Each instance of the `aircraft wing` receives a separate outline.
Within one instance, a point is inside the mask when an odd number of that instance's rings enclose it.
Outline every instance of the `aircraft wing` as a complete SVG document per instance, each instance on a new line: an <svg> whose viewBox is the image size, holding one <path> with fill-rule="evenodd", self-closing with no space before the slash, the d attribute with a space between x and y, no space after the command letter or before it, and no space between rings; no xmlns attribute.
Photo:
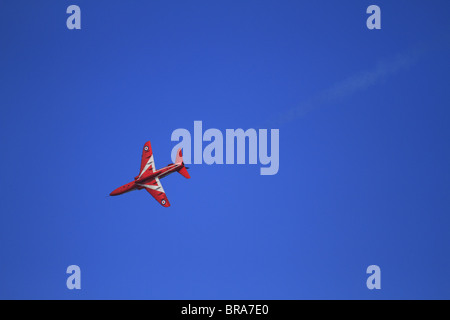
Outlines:
<svg viewBox="0 0 450 320"><path fill-rule="evenodd" d="M145 172L149 171L154 172L155 170L155 164L153 155L150 141L149 141L144 144L141 160L141 163L140 172L138 177L141 177Z"/></svg>
<svg viewBox="0 0 450 320"><path fill-rule="evenodd" d="M159 178L156 178L152 180L151 181L144 184L138 184L141 186L145 188L161 205L165 207L169 207L170 205L164 190L160 182Z"/></svg>

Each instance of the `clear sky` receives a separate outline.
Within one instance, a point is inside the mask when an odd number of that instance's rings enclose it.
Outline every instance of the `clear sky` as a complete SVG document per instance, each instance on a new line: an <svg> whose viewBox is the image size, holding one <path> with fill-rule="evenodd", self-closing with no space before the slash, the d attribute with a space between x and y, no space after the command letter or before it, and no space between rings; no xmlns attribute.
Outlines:
<svg viewBox="0 0 450 320"><path fill-rule="evenodd" d="M253 1L83 1L0 1L0 193L0 298L61 299L349 299L450 298L450 89L450 36L450 1ZM108 193L138 175L142 146L151 139L157 168L171 163L172 132L179 127L193 131L194 120L202 120L204 129L280 129L280 170L275 176L260 176L260 165L190 165L190 181L175 173L161 180L172 206L164 209L144 190L107 198ZM81 7L81 30L66 29L66 8L73 3ZM381 7L381 30L366 29L366 8L373 3ZM81 290L66 289L66 268L73 263L81 268ZM366 289L366 268L373 264L381 267L381 290Z"/></svg>

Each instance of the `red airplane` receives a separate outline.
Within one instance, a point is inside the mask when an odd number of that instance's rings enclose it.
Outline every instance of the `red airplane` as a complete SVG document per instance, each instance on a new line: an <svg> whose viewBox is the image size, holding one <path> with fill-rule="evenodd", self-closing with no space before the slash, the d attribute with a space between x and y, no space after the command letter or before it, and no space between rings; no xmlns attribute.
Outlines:
<svg viewBox="0 0 450 320"><path fill-rule="evenodd" d="M175 163L158 170L155 169L155 164L150 141L147 141L144 146L141 161L140 174L131 182L118 188L109 194L111 196L115 196L135 190L140 190L144 188L164 207L169 207L170 205L164 190L160 182L160 179L174 172L178 172L186 178L191 178L185 167L182 156L182 149L178 149Z"/></svg>

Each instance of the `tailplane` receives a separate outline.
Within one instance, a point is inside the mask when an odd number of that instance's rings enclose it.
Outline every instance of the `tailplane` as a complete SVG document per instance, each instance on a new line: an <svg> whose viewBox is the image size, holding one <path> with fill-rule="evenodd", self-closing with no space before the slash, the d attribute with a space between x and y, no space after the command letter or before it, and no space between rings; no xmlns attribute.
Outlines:
<svg viewBox="0 0 450 320"><path fill-rule="evenodd" d="M186 167L183 166L178 172L186 178L189 179L190 177L190 176L187 170L186 171Z"/></svg>

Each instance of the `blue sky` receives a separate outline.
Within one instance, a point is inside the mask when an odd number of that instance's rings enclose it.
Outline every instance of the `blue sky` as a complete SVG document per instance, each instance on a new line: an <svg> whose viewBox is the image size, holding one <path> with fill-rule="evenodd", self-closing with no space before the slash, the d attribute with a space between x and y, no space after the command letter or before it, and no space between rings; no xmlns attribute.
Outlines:
<svg viewBox="0 0 450 320"><path fill-rule="evenodd" d="M0 299L449 299L450 275L450 180L449 41L448 1L135 1L0 1L0 140L3 151L0 160ZM176 174L161 180L172 206L166 209L141 190L116 197L106 197L111 191L138 175L142 145L151 139L157 168L170 163L171 133L179 127L193 131L194 120L202 120L204 129L267 128L280 130L280 171L274 176L259 176L259 165L190 165L190 181ZM382 7L382 30L366 29L366 8L373 3ZM82 30L66 29L66 8L73 3L81 6ZM81 290L66 289L66 267L73 264L81 266ZM366 289L366 268L373 263L381 267L381 290Z"/></svg>

